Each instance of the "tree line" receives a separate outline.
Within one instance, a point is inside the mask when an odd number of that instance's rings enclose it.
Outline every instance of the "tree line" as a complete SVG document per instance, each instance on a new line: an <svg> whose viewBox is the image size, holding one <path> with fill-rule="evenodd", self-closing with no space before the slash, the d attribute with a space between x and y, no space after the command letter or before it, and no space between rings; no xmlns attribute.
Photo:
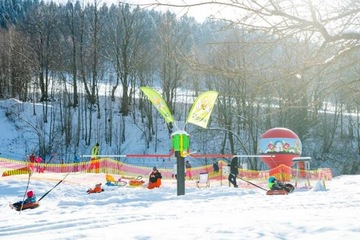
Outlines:
<svg viewBox="0 0 360 240"><path fill-rule="evenodd" d="M303 144L303 155L311 156L315 165L321 166L330 162L343 172L352 173L359 171L360 138L358 62L358 48L359 34L352 28L357 25L358 4L344 1L331 8L309 1L299 0L298 6L287 0L255 4L248 1L235 1L231 7L244 9L237 19L208 19L201 23L189 16L178 16L171 12L161 12L121 3L108 5L96 1L82 5L79 1L61 4L27 0L2 0L0 7L0 99L15 98L25 102L42 103L42 111L34 110L34 114L42 117L35 127L39 153L44 156L53 152L76 153L98 141L107 146L117 155L124 151L120 146L126 143L129 120L138 127L144 140L144 152L152 141L157 152L157 134L164 123L138 88L147 85L158 89L178 122L184 121L194 98L204 91L215 90L220 93L208 130L187 126L198 149L205 153L217 152L239 154L256 154L259 135L273 127L287 127L297 133ZM262 168L256 160L249 159L250 167L254 169ZM174 126L169 125L167 130L172 133ZM57 111L49 108L55 104Z"/></svg>

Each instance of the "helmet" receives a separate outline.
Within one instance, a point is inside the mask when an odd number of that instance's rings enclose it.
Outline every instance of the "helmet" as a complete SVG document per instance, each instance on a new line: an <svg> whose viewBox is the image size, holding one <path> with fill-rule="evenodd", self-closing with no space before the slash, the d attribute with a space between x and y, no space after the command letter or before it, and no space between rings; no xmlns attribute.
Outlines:
<svg viewBox="0 0 360 240"><path fill-rule="evenodd" d="M268 181L270 183L271 183L275 182L276 178L275 180L275 176L274 178L273 176L269 178Z"/></svg>
<svg viewBox="0 0 360 240"><path fill-rule="evenodd" d="M32 191L28 191L27 193L27 197L31 198L32 197L34 196L34 192Z"/></svg>
<svg viewBox="0 0 360 240"><path fill-rule="evenodd" d="M153 170L157 170L157 167L155 166L154 165Z"/></svg>

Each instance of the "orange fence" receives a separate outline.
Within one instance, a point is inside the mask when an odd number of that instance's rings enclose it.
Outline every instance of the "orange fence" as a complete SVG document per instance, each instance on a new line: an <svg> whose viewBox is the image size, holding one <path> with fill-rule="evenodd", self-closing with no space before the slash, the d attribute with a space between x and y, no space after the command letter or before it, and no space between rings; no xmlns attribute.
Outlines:
<svg viewBox="0 0 360 240"><path fill-rule="evenodd" d="M56 164L34 163L0 158L0 170L3 171L2 177L13 175L22 174L28 174L29 171L41 173L47 173L51 172L56 173L81 172L86 173L105 173L136 177L137 176L148 176L152 170L150 167L146 167L128 164L120 161L107 158L100 158L99 160L75 163L63 164ZM269 176L274 176L278 179L285 181L290 181L290 179L299 178L310 180L318 180L320 179L331 180L332 176L331 170L328 168L323 168L315 170L301 170L293 169L284 165L281 165L273 169L261 171L251 170L239 169L239 178L266 180ZM192 178L197 179L201 173L205 172L209 173L209 178L213 180L227 179L228 173L228 167L227 162L220 160L218 162L219 170L215 172L213 165L205 165L191 168ZM172 178L172 166L166 168L157 167L162 174L163 178Z"/></svg>

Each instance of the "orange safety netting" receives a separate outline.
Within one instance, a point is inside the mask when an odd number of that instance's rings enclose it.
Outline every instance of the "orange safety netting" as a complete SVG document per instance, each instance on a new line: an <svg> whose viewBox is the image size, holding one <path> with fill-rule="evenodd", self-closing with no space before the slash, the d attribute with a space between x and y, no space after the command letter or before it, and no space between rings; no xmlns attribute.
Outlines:
<svg viewBox="0 0 360 240"><path fill-rule="evenodd" d="M76 172L91 173L106 173L132 177L143 176L148 176L153 168L128 164L120 161L107 158L101 158L97 160L76 163L60 164L54 164L36 163L12 160L0 158L0 170L3 171L2 177L21 174L28 174L29 171L41 173L47 172L60 173ZM324 179L327 180L331 180L332 176L331 170L328 168L323 168L315 170L303 170L293 169L285 165L281 165L277 167L269 170L259 171L255 170L239 169L239 177L250 179L266 179L270 176L274 176L283 181L289 181L294 178L298 179L299 178L314 180ZM208 172L210 179L215 180L227 179L228 171L228 163L222 160L218 160L219 171L215 171L212 164L191 168L192 178L197 179L201 173ZM172 179L172 166L164 168L158 167L159 170L164 178Z"/></svg>

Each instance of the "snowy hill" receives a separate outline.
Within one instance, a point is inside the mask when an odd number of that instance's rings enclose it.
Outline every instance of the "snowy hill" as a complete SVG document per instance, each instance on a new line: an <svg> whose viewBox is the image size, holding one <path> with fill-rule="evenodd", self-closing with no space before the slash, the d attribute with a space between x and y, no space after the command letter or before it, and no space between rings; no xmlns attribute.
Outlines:
<svg viewBox="0 0 360 240"><path fill-rule="evenodd" d="M175 239L226 239L230 240L253 239L326 239L330 240L349 239L359 239L360 235L358 224L360 217L357 213L360 205L359 175L349 176L339 176L328 182L326 190L315 188L309 191L298 191L286 196L269 196L261 189L252 187L228 188L227 183L211 182L210 188L195 188L193 182L186 181L186 195L176 197L176 184L174 180L165 180L159 189L149 190L145 188L117 187L107 187L103 193L86 195L86 190L104 179L104 175L78 174L70 174L65 181L43 198L40 207L19 213L9 208L8 204L22 199L27 182L27 175L22 175L0 179L0 206L1 210L0 239L4 240L17 239L45 239L49 240L66 239ZM31 179L29 189L34 190L38 198L52 188L65 175L57 174L34 174Z"/></svg>
<svg viewBox="0 0 360 240"><path fill-rule="evenodd" d="M0 126L2 130L0 137L2 144L0 147L0 157L18 160L24 159L33 152L39 154L39 143L42 139L52 145L59 161L63 160L72 162L74 154L80 155L86 155L91 153L92 145L86 145L82 139L81 143L80 147L70 146L65 153L63 142L58 142L50 143L49 128L53 127L51 123L44 123L42 118L43 104L39 103L21 102L15 99L9 99L0 101ZM155 141L152 141L149 148L147 148L144 138L145 137L141 128L133 122L130 116L125 119L127 125L126 140L123 144L110 146L106 144L102 144L104 137L102 131L100 134L101 154L147 153L154 153L154 148ZM157 145L158 153L169 153L171 149L171 143L167 129L163 128L158 131L156 143ZM54 102L48 104L49 111L59 111L58 103ZM54 138L55 141L61 141L62 138ZM51 153L44 158L51 158ZM94 139L94 143L99 140ZM76 126L75 122L72 126Z"/></svg>

